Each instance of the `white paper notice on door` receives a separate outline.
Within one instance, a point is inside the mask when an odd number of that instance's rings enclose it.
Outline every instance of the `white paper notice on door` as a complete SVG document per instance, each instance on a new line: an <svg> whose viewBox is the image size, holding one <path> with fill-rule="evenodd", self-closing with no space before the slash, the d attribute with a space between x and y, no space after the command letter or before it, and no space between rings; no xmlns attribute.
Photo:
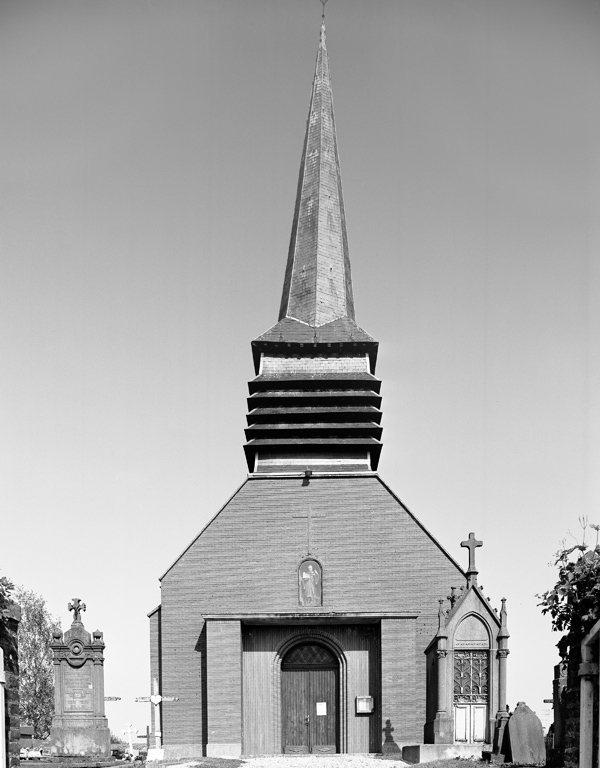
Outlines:
<svg viewBox="0 0 600 768"><path fill-rule="evenodd" d="M327 703L325 702L316 702L316 712L317 716L326 716L327 714Z"/></svg>

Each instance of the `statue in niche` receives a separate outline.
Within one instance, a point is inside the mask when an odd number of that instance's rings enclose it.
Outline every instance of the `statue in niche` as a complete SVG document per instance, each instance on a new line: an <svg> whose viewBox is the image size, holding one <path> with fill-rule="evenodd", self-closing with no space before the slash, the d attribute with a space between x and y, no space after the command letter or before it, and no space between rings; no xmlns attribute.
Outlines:
<svg viewBox="0 0 600 768"><path fill-rule="evenodd" d="M306 560L300 565L299 572L299 604L302 606L320 606L322 603L322 589L321 568L318 562L314 560Z"/></svg>

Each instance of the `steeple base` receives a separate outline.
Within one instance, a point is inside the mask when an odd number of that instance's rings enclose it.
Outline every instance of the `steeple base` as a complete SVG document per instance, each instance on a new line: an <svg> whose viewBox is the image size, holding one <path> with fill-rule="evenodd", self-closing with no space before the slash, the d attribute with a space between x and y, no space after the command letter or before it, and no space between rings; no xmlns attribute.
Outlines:
<svg viewBox="0 0 600 768"><path fill-rule="evenodd" d="M331 473L346 472L350 473L372 471L370 451L351 451L344 452L339 450L326 452L304 451L297 453L288 453L278 452L274 454L266 452L257 452L255 462L254 473L269 474L315 472L322 472Z"/></svg>

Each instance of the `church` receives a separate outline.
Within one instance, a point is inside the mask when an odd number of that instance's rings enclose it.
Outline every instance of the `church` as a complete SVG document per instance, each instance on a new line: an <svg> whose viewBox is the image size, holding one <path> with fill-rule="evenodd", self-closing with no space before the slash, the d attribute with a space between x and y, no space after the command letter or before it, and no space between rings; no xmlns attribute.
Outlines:
<svg viewBox="0 0 600 768"><path fill-rule="evenodd" d="M356 321L324 22L321 28L278 321L251 343L255 375L249 384L245 455L249 474L240 487L161 577L161 604L150 613L151 678L154 686L153 729L168 758L306 753L394 753L411 744L490 744L506 706L507 623L505 605L494 610L477 584L476 548L481 545L472 532L461 544L468 549L468 567L464 570L409 511L377 472L382 445L380 380L376 376L378 344Z"/></svg>

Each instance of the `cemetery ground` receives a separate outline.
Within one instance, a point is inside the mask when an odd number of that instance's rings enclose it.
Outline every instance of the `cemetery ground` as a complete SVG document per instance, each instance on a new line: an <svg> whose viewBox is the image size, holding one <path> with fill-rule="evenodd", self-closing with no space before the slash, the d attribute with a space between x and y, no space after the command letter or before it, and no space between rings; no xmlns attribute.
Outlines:
<svg viewBox="0 0 600 768"><path fill-rule="evenodd" d="M363 754L343 755L270 756L235 759L215 758L205 758L175 762L155 763L158 768L168 768L172 766L176 768L384 768L388 767L407 768L412 764L403 761L394 755ZM495 764L480 759L472 758L449 758L420 763L418 768L481 768ZM505 762L502 768L510 768L516 764Z"/></svg>
<svg viewBox="0 0 600 768"><path fill-rule="evenodd" d="M408 768L411 764L402 760L395 755L365 754L339 755L318 755L288 756L284 755L249 757L239 759L210 757L172 761L160 761L149 764L158 768L385 768L385 766L401 768ZM482 768L491 764L481 759L456 757L419 763L419 768ZM76 765L72 762L63 763L54 762L40 765L36 768L63 768L67 765L71 768L89 768L96 763L83 763ZM100 764L105 768L122 765L124 761L111 761ZM502 768L509 768L517 764L506 762ZM521 768L527 768L520 763Z"/></svg>

